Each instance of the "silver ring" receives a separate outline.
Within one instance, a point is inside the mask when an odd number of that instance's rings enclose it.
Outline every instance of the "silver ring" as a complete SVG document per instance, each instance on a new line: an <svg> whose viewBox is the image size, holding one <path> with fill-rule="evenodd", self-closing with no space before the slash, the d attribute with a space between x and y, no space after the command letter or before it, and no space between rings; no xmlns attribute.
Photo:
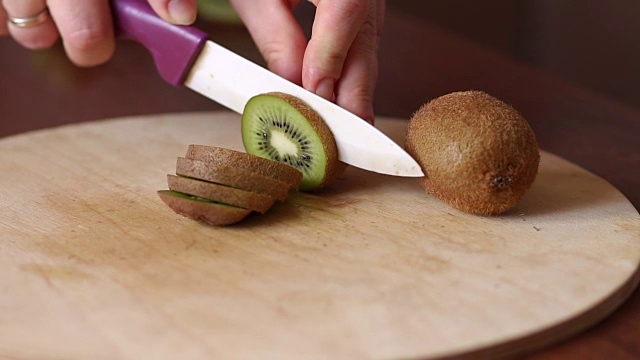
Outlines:
<svg viewBox="0 0 640 360"><path fill-rule="evenodd" d="M46 21L49 16L48 8L46 8L39 13L33 16L27 17L18 17L8 16L9 22L17 27L22 28L27 28L34 27Z"/></svg>

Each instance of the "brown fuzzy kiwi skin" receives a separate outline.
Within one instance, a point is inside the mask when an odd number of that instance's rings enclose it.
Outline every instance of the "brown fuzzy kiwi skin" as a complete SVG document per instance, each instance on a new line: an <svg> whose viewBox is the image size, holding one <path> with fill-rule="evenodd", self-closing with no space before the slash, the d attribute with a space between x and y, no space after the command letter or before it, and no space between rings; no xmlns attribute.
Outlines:
<svg viewBox="0 0 640 360"><path fill-rule="evenodd" d="M539 149L534 132L524 118L512 107L482 91L465 91L447 94L431 101L421 107L410 119L405 139L405 148L422 167L425 177L419 179L420 184L430 193L444 202L462 211L484 215L500 214L512 208L521 199L531 186L537 174L540 158Z"/></svg>
<svg viewBox="0 0 640 360"><path fill-rule="evenodd" d="M325 172L325 176L323 181L317 188L306 190L309 191L318 191L332 183L340 176L344 173L348 166L347 164L339 160L337 145L334 137L330 129L320 115L307 104L298 98L292 95L280 92L271 92L264 94L279 98L287 102L303 115L318 134L324 146L325 153L327 157Z"/></svg>
<svg viewBox="0 0 640 360"><path fill-rule="evenodd" d="M210 225L217 226L225 226L235 224L243 219L252 212L247 209L235 208L223 206L218 206L195 200L182 198L171 195L171 191L163 190L156 192L163 202L168 206L176 213L196 221Z"/></svg>
<svg viewBox="0 0 640 360"><path fill-rule="evenodd" d="M287 164L238 151L230 149L218 147L192 144L188 146L187 152L185 158L202 161L213 164L245 169L245 170L276 179L290 184L292 189L297 190L303 175L301 171Z"/></svg>
<svg viewBox="0 0 640 360"><path fill-rule="evenodd" d="M283 202L288 196L290 185L282 181L254 173L248 173L244 170L220 165L216 165L202 161L178 157L176 165L176 174L178 175L215 183L265 195L271 196Z"/></svg>
<svg viewBox="0 0 640 360"><path fill-rule="evenodd" d="M234 188L227 186L185 177L177 176L169 174L167 177L168 186L170 190L207 199L218 202L262 213L264 213L270 209L276 200L275 198L265 195Z"/></svg>

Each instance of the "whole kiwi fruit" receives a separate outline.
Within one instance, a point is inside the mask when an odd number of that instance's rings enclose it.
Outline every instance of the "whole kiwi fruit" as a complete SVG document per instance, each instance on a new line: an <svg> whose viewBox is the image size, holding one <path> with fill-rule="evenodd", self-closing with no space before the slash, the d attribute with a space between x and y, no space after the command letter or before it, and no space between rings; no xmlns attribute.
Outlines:
<svg viewBox="0 0 640 360"><path fill-rule="evenodd" d="M405 149L421 165L425 176L418 181L432 195L455 208L467 212L486 215L502 213L512 208L530 188L537 174L540 158L539 149L534 132L518 111L500 100L482 91L462 91L441 96L423 105L410 119L405 138Z"/></svg>

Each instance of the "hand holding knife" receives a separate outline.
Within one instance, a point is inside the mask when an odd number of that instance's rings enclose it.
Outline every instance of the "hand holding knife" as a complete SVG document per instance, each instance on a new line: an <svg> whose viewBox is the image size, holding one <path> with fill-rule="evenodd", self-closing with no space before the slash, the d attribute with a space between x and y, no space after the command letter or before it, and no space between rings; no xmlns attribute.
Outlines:
<svg viewBox="0 0 640 360"><path fill-rule="evenodd" d="M192 27L172 25L159 18L146 0L114 0L110 3L116 31L119 36L138 41L151 51L159 71L164 79L174 85L184 85L204 95L237 112L242 112L244 105L250 97L265 92L278 91L288 93L299 98L320 113L334 134L342 161L368 170L389 174L408 176L421 176L420 167L399 146L357 116L322 98L207 40L206 34ZM28 0L19 7L15 1L7 1L5 6L9 20L8 24L11 36L26 47L49 47L53 42L43 40L45 35L50 40L55 40L59 34L66 40L70 40L72 28L70 24L75 24L75 31L101 31L109 22L109 3L79 4L76 11L70 3L60 2L49 10L43 0ZM69 58L80 65L91 65L113 51L113 38L100 42L97 51L81 50L76 37L74 41L64 41ZM348 43L350 37L345 34L345 39L335 38L336 32L333 28L321 33L332 34L335 43ZM37 36L39 44L30 43L27 35ZM343 106L349 108L360 107L359 101ZM319 14L323 8L320 3L314 2ZM334 19L339 18L326 15L322 19ZM308 48L315 47L313 37ZM331 1L322 3L326 10ZM358 80L357 76L350 79L351 83ZM310 87L314 82L306 77ZM29 16L43 9L37 16ZM326 42L326 35L318 38ZM329 73L317 76L335 76Z"/></svg>
<svg viewBox="0 0 640 360"><path fill-rule="evenodd" d="M341 160L351 165L375 172L401 176L423 176L419 166L403 149L373 126L349 112L295 84L290 82L207 39L207 35L194 27L172 25L160 19L144 0L112 0L114 22L118 33L122 36L138 41L152 53L161 76L168 82L174 85L184 85L234 111L242 114L245 104L252 96L272 91L284 92L295 96L306 102L320 114L333 132L336 139Z"/></svg>

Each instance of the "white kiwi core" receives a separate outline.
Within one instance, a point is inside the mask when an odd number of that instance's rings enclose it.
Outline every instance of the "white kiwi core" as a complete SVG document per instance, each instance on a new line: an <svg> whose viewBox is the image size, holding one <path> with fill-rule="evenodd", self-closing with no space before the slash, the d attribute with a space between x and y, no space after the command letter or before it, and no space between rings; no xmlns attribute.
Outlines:
<svg viewBox="0 0 640 360"><path fill-rule="evenodd" d="M270 142L273 147L277 150L280 156L284 157L288 155L296 157L299 156L299 149L297 145L290 139L287 136L284 132L278 131L271 131L271 137Z"/></svg>

